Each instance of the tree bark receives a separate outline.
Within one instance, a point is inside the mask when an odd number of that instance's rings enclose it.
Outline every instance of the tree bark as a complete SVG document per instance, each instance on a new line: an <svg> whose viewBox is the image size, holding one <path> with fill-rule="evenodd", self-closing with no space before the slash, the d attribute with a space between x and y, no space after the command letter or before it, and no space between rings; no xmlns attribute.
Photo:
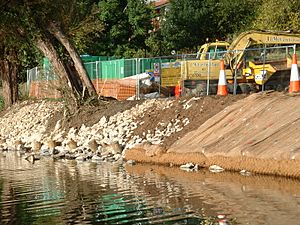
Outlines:
<svg viewBox="0 0 300 225"><path fill-rule="evenodd" d="M4 107L7 108L14 104L18 99L18 89L17 76L18 66L16 63L16 53L11 51L9 52L5 52L4 50L4 54L11 54L7 57L12 59L11 60L10 62L7 58L3 58L0 62L0 76L2 80L3 91Z"/></svg>
<svg viewBox="0 0 300 225"><path fill-rule="evenodd" d="M53 45L50 41L49 39L44 37L45 38L37 38L35 41L36 46L44 55L44 56L48 58L52 65L55 73L60 79L62 83L62 92L67 91L71 96L76 103L77 105L77 100L78 100L76 95L81 95L82 91L82 89L75 79L73 78L71 74L68 73L66 68L64 64L57 53L57 52ZM63 92L62 95L66 95Z"/></svg>
<svg viewBox="0 0 300 225"><path fill-rule="evenodd" d="M96 91L85 69L81 60L80 56L74 46L70 43L69 39L65 36L59 26L58 26L53 22L52 21L49 25L49 32L51 32L61 44L65 47L68 52L74 63L74 66L83 83L84 87L86 87L90 96L94 96L96 95Z"/></svg>
<svg viewBox="0 0 300 225"><path fill-rule="evenodd" d="M2 60L0 65L1 69L1 74L3 90L3 94L4 106L6 108L10 107L13 103L12 92L10 86L11 88L10 82L11 84L10 78L10 74L9 65L8 61L4 60Z"/></svg>

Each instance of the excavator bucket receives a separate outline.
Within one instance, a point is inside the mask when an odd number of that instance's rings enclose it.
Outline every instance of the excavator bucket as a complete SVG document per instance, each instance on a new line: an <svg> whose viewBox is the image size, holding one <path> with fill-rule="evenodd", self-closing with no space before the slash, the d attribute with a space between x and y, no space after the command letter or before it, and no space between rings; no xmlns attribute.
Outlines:
<svg viewBox="0 0 300 225"><path fill-rule="evenodd" d="M243 69L243 73L246 77L247 80L254 80L256 84L263 85L276 71L276 69L270 64L256 64L250 61L249 63L249 67L245 69Z"/></svg>

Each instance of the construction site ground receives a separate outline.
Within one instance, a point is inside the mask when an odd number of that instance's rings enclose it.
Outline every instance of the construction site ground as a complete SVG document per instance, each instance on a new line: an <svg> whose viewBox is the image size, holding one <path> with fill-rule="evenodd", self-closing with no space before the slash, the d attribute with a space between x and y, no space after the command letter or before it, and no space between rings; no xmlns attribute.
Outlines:
<svg viewBox="0 0 300 225"><path fill-rule="evenodd" d="M193 119L192 125L176 137L171 137L166 144L166 152L157 150L150 152L146 149L142 147L133 149L126 152L126 158L142 162L173 165L180 165L191 162L199 164L202 167L208 167L212 165L216 165L220 166L226 170L235 171L248 171L261 174L286 176L291 177L300 177L300 144L299 140L300 120L300 97L297 95L292 95L274 92L268 93L256 93L242 99L242 96L213 97L204 97L193 110L193 113L190 115ZM157 112L156 120L151 117L149 124L157 122L164 116L166 112ZM186 116L184 110L179 112L181 116Z"/></svg>
<svg viewBox="0 0 300 225"><path fill-rule="evenodd" d="M191 162L196 163L201 167L207 168L212 165L217 165L229 171L248 171L254 173L292 177L300 178L300 139L299 135L300 125L300 96L274 92L267 92L248 95L208 96L203 96L195 98L182 98L174 101L171 107L160 110L150 108L142 118L136 118L136 120L143 120L143 124L138 126L134 133L138 135L153 129L160 123L167 123L174 117L182 120L187 117L190 121L182 130L164 139L163 144L158 146L141 145L125 151L125 158L134 160L138 162L160 164L171 166L180 165ZM137 104L141 104L144 101L108 101L96 106L84 105L66 119L63 112L55 113L48 123L48 131L53 130L58 120L65 121L62 125L67 131L70 127L91 126L98 122L104 116L108 117L131 108ZM5 117L7 111L3 111L0 116ZM183 105L190 105L184 108Z"/></svg>
<svg viewBox="0 0 300 225"><path fill-rule="evenodd" d="M159 122L167 122L176 115L179 119L189 118L190 123L181 131L166 138L162 146L150 154L146 145L126 151L126 159L136 160L137 162L170 165L180 165L191 162L196 163L203 167L208 167L212 165L218 165L227 170L236 171L245 170L253 173L277 175L292 177L300 177L300 144L299 140L300 110L300 96L274 92L250 94L249 95L205 96L197 98L188 110L181 107L191 98L183 98L175 101L172 107L159 111L154 108L149 110L142 119L144 123L135 130L135 134L141 134L155 128ZM86 106L81 108L63 125L67 128L72 127L80 127L83 123L88 126L98 122L102 116L110 116L130 108L143 101L112 101L96 107ZM48 125L52 129L58 119L62 118L62 114L57 114Z"/></svg>
<svg viewBox="0 0 300 225"><path fill-rule="evenodd" d="M196 99L188 110L183 109L183 105L192 98L189 97L174 101L172 107L162 110L158 110L155 108L150 109L142 118L136 118L136 120L143 120L144 122L142 125L138 126L134 133L134 134L139 135L150 130L154 130L158 123L167 123L175 116L180 119L188 118L190 122L183 130L170 136L165 138L163 145L164 148L169 148L174 142L182 137L187 133L196 129L208 119L236 101L245 98L247 95L230 95L225 97L221 96L205 96L196 98ZM76 111L66 120L63 119L63 112L59 112L52 117L48 124L48 129L49 131L53 130L58 120L64 121L63 126L67 131L70 127L79 128L83 123L87 126L91 126L98 122L104 116L109 117L118 113L129 109L133 107L137 104L143 103L143 100L137 101L113 101L104 102L98 106L85 105L81 107Z"/></svg>

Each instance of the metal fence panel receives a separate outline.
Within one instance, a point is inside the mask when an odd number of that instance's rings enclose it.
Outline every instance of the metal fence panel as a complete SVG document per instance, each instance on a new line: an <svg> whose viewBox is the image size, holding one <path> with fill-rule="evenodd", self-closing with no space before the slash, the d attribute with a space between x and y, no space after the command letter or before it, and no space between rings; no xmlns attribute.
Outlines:
<svg viewBox="0 0 300 225"><path fill-rule="evenodd" d="M122 100L132 97L138 99L146 95L150 91L157 91L165 96L169 96L174 94L174 87L179 84L182 86L182 95L190 95L194 96L216 94L221 60L225 59L226 65L225 73L228 84L229 91L234 94L242 92L254 85L260 85L262 90L273 88L281 82L283 88L288 84L287 75L284 79L272 81L273 75L276 71L285 71L289 73L294 46L281 46L279 47L269 47L248 49L241 51L220 51L197 54L188 54L149 58L117 59L112 60L92 57L85 57L83 61L86 69L99 95L109 96ZM57 90L56 77L49 63L45 62L42 68L34 68L27 71L27 89L31 96L40 97L44 97L48 95L59 97ZM49 91L52 87L56 90Z"/></svg>

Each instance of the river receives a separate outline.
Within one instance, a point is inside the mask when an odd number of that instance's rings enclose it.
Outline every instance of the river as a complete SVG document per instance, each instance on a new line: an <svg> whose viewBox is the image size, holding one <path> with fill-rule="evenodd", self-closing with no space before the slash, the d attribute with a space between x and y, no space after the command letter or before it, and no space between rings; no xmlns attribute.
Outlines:
<svg viewBox="0 0 300 225"><path fill-rule="evenodd" d="M35 224L51 225L62 224L212 224L218 224L218 215L226 215L227 224L279 224L300 224L300 181L298 180L267 176L243 176L237 173L212 173L206 170L191 172L183 171L176 167L165 167L150 165L137 165L131 166L124 163L114 163L104 162L100 163L67 161L54 161L50 158L44 158L31 164L15 152L0 152L0 224L30 225Z"/></svg>

